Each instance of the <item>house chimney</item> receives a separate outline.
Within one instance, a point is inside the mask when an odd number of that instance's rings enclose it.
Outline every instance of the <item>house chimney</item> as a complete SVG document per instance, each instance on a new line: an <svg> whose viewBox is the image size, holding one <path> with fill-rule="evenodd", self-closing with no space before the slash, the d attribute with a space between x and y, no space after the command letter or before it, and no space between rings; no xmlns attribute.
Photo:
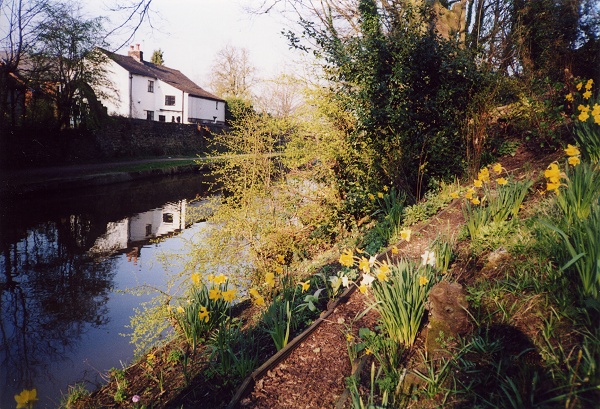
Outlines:
<svg viewBox="0 0 600 409"><path fill-rule="evenodd" d="M140 44L136 44L135 49L133 45L130 46L130 50L128 52L128 56L133 57L136 61L141 62L143 62L143 53L140 49Z"/></svg>

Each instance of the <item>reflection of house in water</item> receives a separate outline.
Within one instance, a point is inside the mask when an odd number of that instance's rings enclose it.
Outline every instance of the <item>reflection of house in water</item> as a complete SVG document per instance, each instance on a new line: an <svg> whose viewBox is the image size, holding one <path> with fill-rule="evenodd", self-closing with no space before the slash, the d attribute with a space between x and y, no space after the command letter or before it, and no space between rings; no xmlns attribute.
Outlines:
<svg viewBox="0 0 600 409"><path fill-rule="evenodd" d="M142 246L149 243L151 239L158 238L185 229L186 212L187 200L182 200L175 203L167 203L161 208L154 209L134 215L128 218L115 222L108 223L106 233L97 239L89 252L98 255L107 255L125 251L129 261L137 262L140 252Z"/></svg>

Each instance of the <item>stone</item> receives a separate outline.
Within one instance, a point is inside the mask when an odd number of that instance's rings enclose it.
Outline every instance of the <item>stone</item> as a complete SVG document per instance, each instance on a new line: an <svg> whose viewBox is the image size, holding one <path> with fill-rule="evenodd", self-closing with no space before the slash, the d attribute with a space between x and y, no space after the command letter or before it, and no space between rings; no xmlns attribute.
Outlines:
<svg viewBox="0 0 600 409"><path fill-rule="evenodd" d="M430 291L428 301L426 306L429 312L429 321L426 346L428 352L434 352L445 349L448 344L452 344L459 336L463 336L469 333L472 329L472 324L469 319L468 308L468 303L466 299L466 294L461 284L442 281L433 286Z"/></svg>

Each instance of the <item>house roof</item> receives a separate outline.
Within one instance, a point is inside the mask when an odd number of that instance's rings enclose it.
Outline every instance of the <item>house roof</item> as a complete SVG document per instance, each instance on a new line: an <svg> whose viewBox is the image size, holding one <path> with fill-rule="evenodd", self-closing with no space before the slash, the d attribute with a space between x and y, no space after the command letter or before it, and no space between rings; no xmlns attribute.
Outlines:
<svg viewBox="0 0 600 409"><path fill-rule="evenodd" d="M179 71L162 65L158 65L145 61L139 62L131 56L125 56L113 53L106 50L102 50L114 61L129 72L134 74L158 79L172 86L193 96L218 101L224 101L224 100L205 90L199 86Z"/></svg>

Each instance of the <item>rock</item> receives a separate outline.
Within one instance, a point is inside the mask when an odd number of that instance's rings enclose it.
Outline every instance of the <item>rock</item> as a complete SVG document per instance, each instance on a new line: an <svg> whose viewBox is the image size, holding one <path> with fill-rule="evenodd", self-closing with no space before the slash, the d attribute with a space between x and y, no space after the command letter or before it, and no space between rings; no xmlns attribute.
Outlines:
<svg viewBox="0 0 600 409"><path fill-rule="evenodd" d="M426 346L427 350L432 353L444 349L449 344L453 343L459 336L463 336L471 331L472 327L467 310L468 306L464 289L460 284L443 281L434 285L430 291L427 306L429 313L429 321Z"/></svg>

